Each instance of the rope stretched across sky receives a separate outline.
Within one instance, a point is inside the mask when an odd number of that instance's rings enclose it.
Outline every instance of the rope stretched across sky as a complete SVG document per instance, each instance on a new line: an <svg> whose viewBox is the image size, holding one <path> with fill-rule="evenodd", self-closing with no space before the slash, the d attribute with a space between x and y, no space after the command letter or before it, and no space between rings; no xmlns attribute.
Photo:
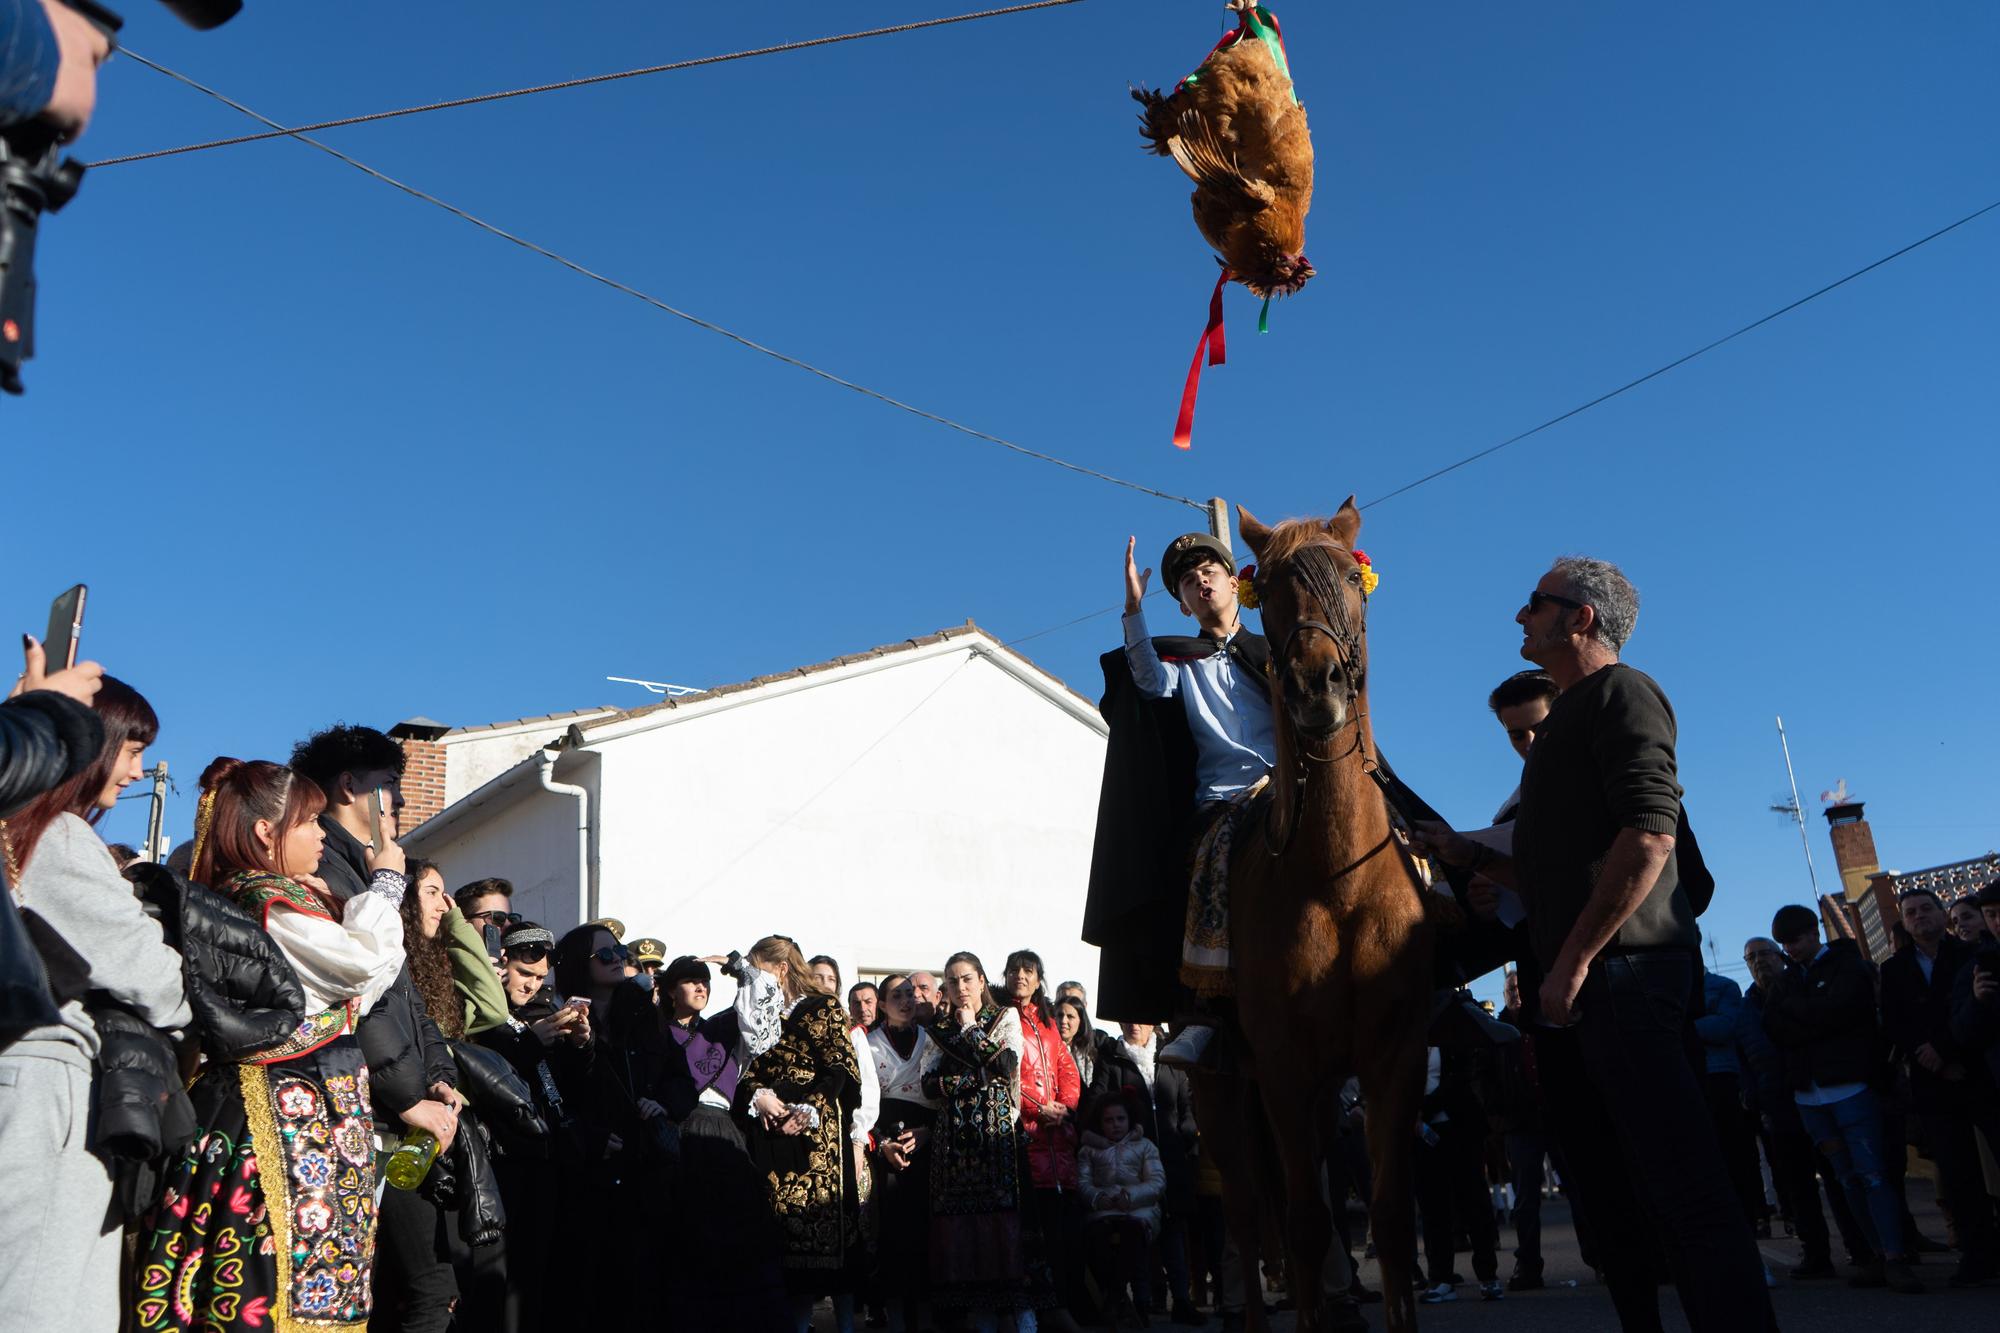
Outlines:
<svg viewBox="0 0 2000 1333"><path fill-rule="evenodd" d="M1029 3L745 50L477 95L287 127L277 127L265 132L224 138L109 158L86 165L95 169L367 123L689 69L721 63L1018 14L1080 3L1084 0L1035 0ZM141 59L140 63L159 69L157 65Z"/></svg>

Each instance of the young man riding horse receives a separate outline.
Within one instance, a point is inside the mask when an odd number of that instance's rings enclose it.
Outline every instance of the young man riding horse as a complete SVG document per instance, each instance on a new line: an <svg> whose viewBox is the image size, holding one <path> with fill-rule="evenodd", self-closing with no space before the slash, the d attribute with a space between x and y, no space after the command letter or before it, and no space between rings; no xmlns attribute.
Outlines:
<svg viewBox="0 0 2000 1333"><path fill-rule="evenodd" d="M1235 564L1225 543L1205 533L1186 533L1172 540L1160 559L1163 585L1200 628L1197 636L1149 636L1142 602L1153 570L1138 570L1131 538L1125 556L1124 648L1101 659L1107 687L1102 707L1111 731L1083 937L1101 947L1099 1016L1146 1023L1177 1016L1179 1032L1161 1055L1168 1063L1194 1063L1211 1035L1179 979L1192 847L1232 801L1268 775L1276 754L1267 676L1270 654L1265 639L1241 625Z"/></svg>

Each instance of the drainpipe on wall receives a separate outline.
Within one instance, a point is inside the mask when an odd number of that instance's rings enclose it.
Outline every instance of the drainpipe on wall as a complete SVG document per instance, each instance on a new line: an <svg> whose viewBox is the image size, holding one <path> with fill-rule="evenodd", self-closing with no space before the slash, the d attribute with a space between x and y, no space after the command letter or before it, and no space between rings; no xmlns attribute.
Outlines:
<svg viewBox="0 0 2000 1333"><path fill-rule="evenodd" d="M583 786L554 782L553 769L557 756L557 751L545 749L538 756L538 780L541 790L557 795L573 797L577 804L577 860L578 924L594 918L589 868L590 803L588 790Z"/></svg>

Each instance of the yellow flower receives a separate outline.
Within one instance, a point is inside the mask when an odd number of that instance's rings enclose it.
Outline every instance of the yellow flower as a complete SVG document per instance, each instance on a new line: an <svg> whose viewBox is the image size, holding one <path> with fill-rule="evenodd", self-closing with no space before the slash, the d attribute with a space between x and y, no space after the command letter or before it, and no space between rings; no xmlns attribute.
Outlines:
<svg viewBox="0 0 2000 1333"><path fill-rule="evenodd" d="M1254 610L1258 609L1260 604L1254 581L1250 576L1238 577L1237 584L1238 601L1241 608Z"/></svg>
<svg viewBox="0 0 2000 1333"><path fill-rule="evenodd" d="M1371 569L1363 568L1361 585L1364 596L1371 595L1375 591L1380 581L1380 577Z"/></svg>

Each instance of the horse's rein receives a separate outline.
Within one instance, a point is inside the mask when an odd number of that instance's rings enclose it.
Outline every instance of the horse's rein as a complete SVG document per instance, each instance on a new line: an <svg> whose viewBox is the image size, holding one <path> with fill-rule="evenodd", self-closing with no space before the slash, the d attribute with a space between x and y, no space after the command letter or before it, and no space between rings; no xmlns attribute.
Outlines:
<svg viewBox="0 0 2000 1333"><path fill-rule="evenodd" d="M1273 845L1266 823L1266 848L1273 857L1281 856L1289 848L1303 804L1304 788L1310 770L1304 761L1328 766L1361 752L1365 771L1374 776L1377 766L1364 752L1364 713L1358 706L1364 678L1359 665L1360 640L1365 633L1365 624L1357 630L1349 621L1345 599L1338 588L1330 553L1335 547L1318 545L1303 548L1291 563L1312 596L1335 624L1309 618L1295 621L1273 663L1273 688L1282 690L1282 667L1288 663L1301 634L1310 631L1323 634L1332 641L1338 662L1343 671L1347 720L1338 730L1354 727L1352 746L1342 754L1315 755L1298 735L1292 748L1301 762L1293 784L1297 791L1282 842ZM1309 561L1302 559L1309 552L1328 553Z"/></svg>

